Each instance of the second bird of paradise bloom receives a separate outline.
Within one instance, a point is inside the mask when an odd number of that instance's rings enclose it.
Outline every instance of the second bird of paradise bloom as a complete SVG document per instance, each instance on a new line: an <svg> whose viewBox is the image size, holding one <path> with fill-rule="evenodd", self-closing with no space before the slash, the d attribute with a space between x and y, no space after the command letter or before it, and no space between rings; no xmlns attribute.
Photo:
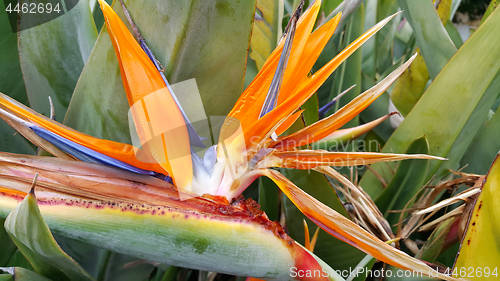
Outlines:
<svg viewBox="0 0 500 281"><path fill-rule="evenodd" d="M300 108L343 61L386 24L392 17L384 19L361 36L314 74L308 73L340 22L340 14L312 32L322 1L317 1L299 17L300 9L292 17L285 36L266 61L261 70L240 97L223 124L218 144L208 149L202 160L192 150L200 141L143 38L137 33L137 41L110 6L99 0L120 67L123 83L131 109L130 114L138 145L132 145L95 138L71 129L33 111L5 95L0 95L0 116L32 142L58 158L0 153L0 215L6 216L28 194L34 174L39 174L35 190L40 209L51 229L68 236L119 252L178 266L262 278L291 279L309 279L304 275L290 276L290 269L328 272L309 280L335 280L339 277L331 268L288 236L278 222L271 222L254 201L242 199L241 193L259 176L269 177L302 212L326 232L386 263L405 269L431 274L433 270L424 263L390 246L306 193L273 168L313 169L346 182L330 165L355 166L361 158L365 164L414 158L440 159L426 155L410 155L324 151L299 148L329 137L364 109L387 89L411 63L414 56L375 86L357 97L332 115L289 135L282 135L302 113ZM456 280L451 277L433 272L443 279Z"/></svg>

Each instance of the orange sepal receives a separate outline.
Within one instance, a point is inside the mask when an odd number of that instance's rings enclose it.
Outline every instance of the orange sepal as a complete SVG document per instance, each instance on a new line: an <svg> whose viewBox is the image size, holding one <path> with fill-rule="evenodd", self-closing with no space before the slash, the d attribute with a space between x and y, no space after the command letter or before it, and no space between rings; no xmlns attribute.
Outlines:
<svg viewBox="0 0 500 281"><path fill-rule="evenodd" d="M281 42L268 58L260 71L251 83L242 94L231 111L228 116L234 117L240 120L244 131L246 132L248 128L252 126L255 121L259 119L259 115L267 93L277 67L281 52L283 48L285 39ZM301 56L297 57L290 56L288 63L287 70L292 71L291 65L294 60L303 60L300 58L305 58L309 61L302 63L313 64L330 38L338 24L340 18L339 14L315 31L308 37L306 45L303 49ZM308 9L300 18L297 24L296 34L296 38L299 39L299 34L303 34L309 22L314 22L316 17L312 10ZM285 91L281 91L278 101L278 104L282 103L284 98L290 96ZM312 65L307 69L306 74L310 71ZM284 83L288 83L284 79Z"/></svg>
<svg viewBox="0 0 500 281"><path fill-rule="evenodd" d="M155 163L147 163L139 161L136 157L134 148L132 145L96 138L86 134L82 133L50 119L38 113L18 102L0 93L0 107L25 120L28 120L56 134L83 146L113 158L124 162L131 165L145 170L149 170L165 174L164 169Z"/></svg>
<svg viewBox="0 0 500 281"><path fill-rule="evenodd" d="M408 159L422 159L445 160L444 158L422 154L395 154L383 153L361 152L331 152L324 150L304 150L282 151L275 150L267 155L262 161L257 164L256 168L280 167L306 170L322 166L332 166L339 167L368 165L379 162L398 161Z"/></svg>
<svg viewBox="0 0 500 281"><path fill-rule="evenodd" d="M146 160L155 161L171 176L177 187L191 190L192 176L192 161L188 131L182 114L159 72L150 59L115 12L106 2L99 0L100 5L104 15L110 38L113 44L120 67L121 75L130 106L137 134L141 144L150 155L146 155Z"/></svg>
<svg viewBox="0 0 500 281"><path fill-rule="evenodd" d="M126 94L130 105L131 106L142 98L158 90L166 87L166 86L159 72L150 59L137 42L126 26L112 8L104 1L99 0L100 6L103 12L110 39L112 43L119 63L121 75Z"/></svg>
<svg viewBox="0 0 500 281"><path fill-rule="evenodd" d="M365 92L358 96L346 105L330 116L315 123L297 132L282 138L274 145L275 148L280 149L285 149L315 142L326 137L345 124L360 113L381 95L409 66L416 56L415 55L377 84ZM315 89L320 86L316 85Z"/></svg>

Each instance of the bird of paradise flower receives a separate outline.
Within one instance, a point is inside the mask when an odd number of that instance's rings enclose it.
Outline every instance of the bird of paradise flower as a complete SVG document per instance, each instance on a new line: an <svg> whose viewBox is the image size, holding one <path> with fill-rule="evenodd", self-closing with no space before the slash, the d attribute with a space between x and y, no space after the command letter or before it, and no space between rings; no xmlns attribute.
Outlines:
<svg viewBox="0 0 500 281"><path fill-rule="evenodd" d="M37 146L53 154L56 158L0 153L0 213L7 214L27 195L34 174L39 173L36 189L39 206L50 226L63 234L120 252L184 267L265 278L289 279L292 266L298 270L322 270L331 273L314 280L337 278L332 269L313 254L291 239L277 222L271 222L254 201L242 199L241 193L258 177L265 176L273 180L290 200L309 218L325 231L382 261L398 267L428 274L433 270L425 264L390 246L301 190L276 170L269 168L278 167L315 170L345 182L345 178L328 166L339 162L346 166L358 165L361 158L365 164L414 158L441 159L433 156L346 152L333 152L298 148L327 138L363 110L389 87L413 61L414 56L375 86L359 96L333 114L297 132L284 136L284 132L295 122L302 112L300 108L343 61L394 17L388 17L370 29L314 74L307 75L340 21L340 14L312 32L322 1L317 1L299 17L300 9L292 17L285 36L266 61L257 76L242 94L222 125L219 143L207 150L203 160L194 153L192 146L200 143L200 138L195 132L145 41L136 30L137 41L117 15L105 2L99 0L120 66L123 83L131 107L132 127L139 144L135 146L91 137L60 124L33 111L5 95L0 95L0 117ZM440 278L450 280L454 278L437 273Z"/></svg>

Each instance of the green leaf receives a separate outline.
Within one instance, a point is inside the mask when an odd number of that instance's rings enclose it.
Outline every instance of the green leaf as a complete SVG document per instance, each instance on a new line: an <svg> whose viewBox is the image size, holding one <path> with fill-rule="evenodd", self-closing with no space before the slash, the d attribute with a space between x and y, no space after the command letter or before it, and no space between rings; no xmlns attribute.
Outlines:
<svg viewBox="0 0 500 281"><path fill-rule="evenodd" d="M338 69L329 99L331 100L355 84L356 86L344 95L334 107L335 108L340 108L347 104L361 93L361 73L362 47L354 52ZM354 13L350 21L346 24L346 28L344 40L346 46L351 43L364 33L364 20L365 13L364 4L361 4ZM359 126L359 116L356 116L343 127L345 128Z"/></svg>
<svg viewBox="0 0 500 281"><path fill-rule="evenodd" d="M0 56L0 71L2 79L0 81L0 92L4 93L16 99L24 104L28 103L26 92L19 61L19 56L17 46L17 33L12 32L4 1L0 2L0 48L2 51L2 56Z"/></svg>
<svg viewBox="0 0 500 281"><path fill-rule="evenodd" d="M362 69L363 73L369 77L374 80L376 71L376 48L375 44L376 37L373 37L364 43L362 49ZM377 0L367 0L366 2L364 31L366 31L377 23Z"/></svg>
<svg viewBox="0 0 500 281"><path fill-rule="evenodd" d="M432 0L423 0L419 1L405 0L398 0L405 17L409 22L413 28L417 43L421 51L429 72L430 77L433 81L438 74L448 62L457 50L444 27L434 6Z"/></svg>
<svg viewBox="0 0 500 281"><path fill-rule="evenodd" d="M433 11L435 6L429 7L424 1L422 6L417 7L410 5L412 10L404 15L410 15L414 18L410 23L416 25L417 31L415 36L418 44L424 47L424 52L433 52L429 55L427 54L424 58L421 54L421 49L416 48L416 52L419 54L408 70L398 79L391 94L391 99L398 110L403 116L407 116L413 107L418 101L425 91L428 81L430 77L425 59L435 71L439 72L449 59L457 51L451 47L446 37L445 40L437 36L442 36L442 29L437 20L445 24L446 31L453 35L457 42L453 42L453 46L461 46L462 44L460 35L448 18L450 12L451 0L444 0L439 2L437 13L429 12L431 8ZM438 56L440 52L444 52L450 50L445 54L448 60L443 59L441 66L434 61L434 55ZM428 25L426 26L427 21L433 22L439 28L435 29ZM438 48L436 55L433 51ZM434 47L428 45L435 43ZM428 40L425 36L431 37ZM426 28L431 30L421 30ZM433 75L432 79L436 78Z"/></svg>
<svg viewBox="0 0 500 281"><path fill-rule="evenodd" d="M0 274L0 281L14 281L13 276L10 274Z"/></svg>
<svg viewBox="0 0 500 281"><path fill-rule="evenodd" d="M500 139L500 111L498 108L495 113L484 129L478 136L476 142L472 144L464 156L460 161L460 166L469 165L464 170L464 172L480 174L486 174L489 168L490 164L494 159L496 154L500 149L500 144L497 139Z"/></svg>
<svg viewBox="0 0 500 281"><path fill-rule="evenodd" d="M445 25L445 28L450 38L457 49L458 49L463 45L463 41L461 36L460 35L460 34L454 25L451 21L447 21Z"/></svg>
<svg viewBox="0 0 500 281"><path fill-rule="evenodd" d="M143 280L147 280L150 275L155 267L153 264L144 260L140 260L134 257L124 255L116 253L110 253L105 271L103 273L99 278L99 280L106 281L128 281Z"/></svg>
<svg viewBox="0 0 500 281"><path fill-rule="evenodd" d="M303 119L305 126L308 126L318 121L319 119L319 109L318 98L317 94L314 94L305 102L301 108L305 111L302 113Z"/></svg>
<svg viewBox="0 0 500 281"><path fill-rule="evenodd" d="M500 61L496 58L500 57L500 37L493 35L495 30L500 29L500 13L497 9L490 17L461 48L449 62L430 86L410 113L394 133L383 148L383 152L403 153L415 138L425 135L429 143L431 155L445 157L449 159L443 166L440 161L430 161L427 180L439 170L438 176L444 175L449 167L457 170L459 162L479 129L481 124L486 120L489 110L493 104L500 90L499 78L497 74L500 69ZM383 191L382 186L371 172L367 172L359 184L374 198ZM381 175L388 174L386 164L372 164L372 168Z"/></svg>
<svg viewBox="0 0 500 281"><path fill-rule="evenodd" d="M500 4L500 1L498 0L491 0L491 1L482 18L480 24L483 24L484 22L491 14Z"/></svg>
<svg viewBox="0 0 500 281"><path fill-rule="evenodd" d="M250 44L250 52L249 56L256 62L257 68L259 71L267 58L276 47L279 39L281 36L281 30L284 5L283 0L276 1L272 0L258 0L257 3L256 13L254 22Z"/></svg>
<svg viewBox="0 0 500 281"><path fill-rule="evenodd" d="M150 281L174 281L178 280L177 274L178 274L179 269L180 268L171 266L167 270L163 271L158 270L157 277L156 275L155 279L150 279ZM240 280L238 277L236 280ZM242 279L245 280L246 280L246 278Z"/></svg>
<svg viewBox="0 0 500 281"><path fill-rule="evenodd" d="M31 107L40 113L48 116L50 107L48 97L51 96L54 106L57 120L62 121L71 98L72 93L97 37L97 31L90 10L88 0L83 0L66 13L41 25L26 29L25 28L32 24L32 15L21 13L19 26L21 30L18 44L21 66ZM38 3L37 1L29 0L24 3Z"/></svg>
<svg viewBox="0 0 500 281"><path fill-rule="evenodd" d="M325 13L323 14L328 15L334 11L343 1L341 0L323 0L322 3L320 11L320 13Z"/></svg>
<svg viewBox="0 0 500 281"><path fill-rule="evenodd" d="M314 171L282 169L282 173L296 185L307 193L348 218L348 215L337 195L325 176ZM314 251L314 253L330 266L336 270L341 270L348 269L355 266L366 254L332 236L320 229L317 242ZM291 236L300 243L304 243L304 232L303 219L307 221L309 226L316 225L301 213L287 197L283 195L283 200L286 217L286 225ZM314 233L315 228L310 228L310 232Z"/></svg>
<svg viewBox="0 0 500 281"><path fill-rule="evenodd" d="M255 9L255 1L171 1L152 0L147 1L124 1L132 17L157 59L166 67L165 73L171 84L195 78L200 92L206 116L225 116L233 106L242 90L247 52ZM124 142L130 142L127 114L129 107L121 80L118 63L110 41L107 29L103 28L76 87L65 121L71 127L97 137ZM116 1L114 8L125 23L122 9ZM192 98L186 95L186 99Z"/></svg>
<svg viewBox="0 0 500 281"><path fill-rule="evenodd" d="M8 235L3 226L5 221L4 219L0 219L0 266L6 266L8 262L11 258L14 253L16 252L17 248Z"/></svg>
<svg viewBox="0 0 500 281"><path fill-rule="evenodd" d="M381 73L386 72L387 68L393 64L393 60L391 48L395 37L396 31L402 16L398 16L394 19L377 33L375 37L376 39L375 48L376 56L376 60L375 64L376 68L376 73ZM377 22L399 11L398 1L394 0L379 0L376 11L377 13Z"/></svg>
<svg viewBox="0 0 500 281"><path fill-rule="evenodd" d="M279 216L280 212L279 195L279 188L275 185L273 181L265 177L261 177L258 179L259 189L259 200L258 202L261 207L260 209L265 212L271 221L279 221L280 217Z"/></svg>
<svg viewBox="0 0 500 281"><path fill-rule="evenodd" d="M8 263L7 263L6 267L21 267L29 270L34 271L34 269L33 267L27 259L22 253L20 250L17 250L12 256Z"/></svg>
<svg viewBox="0 0 500 281"><path fill-rule="evenodd" d="M69 255L87 272L98 280L105 281L124 281L147 280L156 266L151 262L133 257L106 250L77 240L55 235L55 239L65 253Z"/></svg>
<svg viewBox="0 0 500 281"><path fill-rule="evenodd" d="M497 268L500 263L500 214L497 209L500 203L500 165L499 156L497 156L492 165L481 188L481 192L477 198L475 204L472 214L468 222L468 226L464 235L457 259L454 267L459 275L464 269L468 269L469 267L478 268L484 273L484 270L488 269L490 274L474 274L466 277L472 280L490 280L497 279L498 275L498 270ZM496 269L497 276L490 275Z"/></svg>
<svg viewBox="0 0 500 281"><path fill-rule="evenodd" d="M17 33L12 32L4 1L0 1L0 49L2 53L0 57L0 82L0 92L4 93L17 100L28 105L28 101L20 65L17 44ZM23 137L7 124L1 120L0 125L0 142L2 145L2 151L31 154L35 153L33 146Z"/></svg>
<svg viewBox="0 0 500 281"><path fill-rule="evenodd" d="M381 115L388 112L388 107L390 98L388 93L385 92L377 99L364 110L359 114L360 118L363 123L367 123L381 117ZM394 131L392 127L389 118L373 129L373 133L374 131L380 139L381 138L384 142L388 140L391 135ZM363 92L367 90L375 85L375 81L373 80L363 73L362 78L362 90ZM370 149L372 147L369 145ZM378 152L378 146L377 149Z"/></svg>
<svg viewBox="0 0 500 281"><path fill-rule="evenodd" d="M380 210L391 226L399 222L400 213L387 213L391 210L403 210L407 204L421 188L425 182L429 160L423 159L412 159L410 160L403 160L399 165L394 176L389 184L375 201ZM429 144L424 135L412 142L404 154L429 154Z"/></svg>
<svg viewBox="0 0 500 281"><path fill-rule="evenodd" d="M101 9L100 8L99 2L96 0L95 0L94 5L92 8L91 6L91 10L96 27L98 31L99 32L100 32L104 24L105 20L104 21L104 16ZM104 0L110 5L112 5L113 1L114 0Z"/></svg>
<svg viewBox="0 0 500 281"><path fill-rule="evenodd" d="M93 278L89 275L65 253L61 249L57 244L41 215L34 194L30 192L20 204L10 213L5 222L5 228L8 233L16 245L27 258L39 274L57 280L93 280Z"/></svg>
<svg viewBox="0 0 500 281"><path fill-rule="evenodd" d="M109 257L112 253L106 250L77 240L64 237L58 235L54 235L54 238L63 251L67 254L73 259L87 272L96 279L100 279L100 274L108 268Z"/></svg>
<svg viewBox="0 0 500 281"><path fill-rule="evenodd" d="M430 77L423 57L419 54L412 64L398 79L395 83L390 96L391 100L402 115L407 116L413 107L418 101L423 94Z"/></svg>
<svg viewBox="0 0 500 281"><path fill-rule="evenodd" d="M4 274L0 274L0 279L1 281L5 280L22 281L51 281L51 280L30 270L20 267L11 267L9 268L0 268L0 270L5 271L10 273L11 279L5 277Z"/></svg>

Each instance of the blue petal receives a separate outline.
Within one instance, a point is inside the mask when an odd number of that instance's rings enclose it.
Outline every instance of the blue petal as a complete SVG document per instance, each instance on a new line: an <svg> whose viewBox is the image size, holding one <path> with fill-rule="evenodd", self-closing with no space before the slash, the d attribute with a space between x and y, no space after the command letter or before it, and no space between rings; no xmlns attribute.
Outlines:
<svg viewBox="0 0 500 281"><path fill-rule="evenodd" d="M297 11L300 11L295 13L290 21L290 28L287 33L286 38L283 49L281 53L277 68L272 81L265 100L260 112L259 119L265 115L274 109L277 105L278 98L283 78L292 46L293 39L295 34L296 24L300 13L301 7L298 7Z"/></svg>
<svg viewBox="0 0 500 281"><path fill-rule="evenodd" d="M43 128L32 126L31 125L30 129L43 139L49 142L65 152L84 162L94 163L101 164L118 168L130 171L135 173L155 176L159 174L157 172L151 171L141 169L93 150L76 143L58 135Z"/></svg>
<svg viewBox="0 0 500 281"><path fill-rule="evenodd" d="M319 114L320 118L323 118L329 109L335 104L337 100L335 99L329 102L325 105L319 109Z"/></svg>

